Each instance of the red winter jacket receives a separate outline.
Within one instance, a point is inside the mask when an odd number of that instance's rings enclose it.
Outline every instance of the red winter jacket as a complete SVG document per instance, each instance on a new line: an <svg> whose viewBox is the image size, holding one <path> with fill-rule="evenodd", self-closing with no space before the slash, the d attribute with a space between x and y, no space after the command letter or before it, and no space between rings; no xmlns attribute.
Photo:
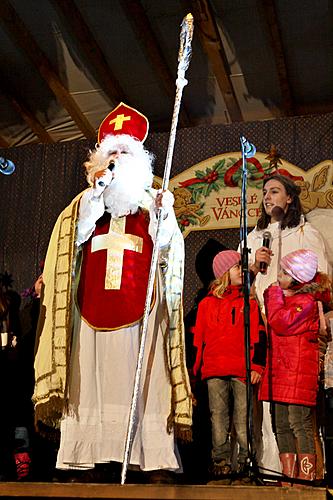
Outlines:
<svg viewBox="0 0 333 500"><path fill-rule="evenodd" d="M193 370L195 376L201 367L201 379L223 376L232 376L245 379L246 373L244 331L244 318L243 311L244 299L239 286L229 286L221 298L209 295L200 302L194 329L194 345L197 349L196 359ZM266 334L256 299L250 299L250 328L252 357L251 362L251 369L261 374L265 366L266 346Z"/></svg>
<svg viewBox="0 0 333 500"><path fill-rule="evenodd" d="M318 387L319 359L318 341L319 327L319 314L317 301L312 293L304 293L305 287L293 296L285 296L282 289L278 286L272 286L264 291L265 306L267 317L269 344L266 369L261 384L259 392L259 399L263 400L310 406L315 406Z"/></svg>

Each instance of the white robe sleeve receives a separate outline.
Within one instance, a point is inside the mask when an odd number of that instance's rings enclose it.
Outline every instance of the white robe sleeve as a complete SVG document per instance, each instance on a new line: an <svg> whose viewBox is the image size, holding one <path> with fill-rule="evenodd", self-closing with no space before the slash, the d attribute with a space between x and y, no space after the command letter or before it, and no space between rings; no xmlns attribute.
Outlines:
<svg viewBox="0 0 333 500"><path fill-rule="evenodd" d="M105 208L103 193L99 194L97 197L94 188L89 188L83 195L80 201L78 220L77 224L77 228L76 245L79 246L88 240L92 234L95 229L97 220L104 214Z"/></svg>

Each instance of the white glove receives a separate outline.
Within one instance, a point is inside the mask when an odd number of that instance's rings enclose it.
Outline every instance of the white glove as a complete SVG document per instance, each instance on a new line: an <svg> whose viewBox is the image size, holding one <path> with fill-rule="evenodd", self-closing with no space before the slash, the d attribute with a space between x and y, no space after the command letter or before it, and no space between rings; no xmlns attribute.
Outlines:
<svg viewBox="0 0 333 500"><path fill-rule="evenodd" d="M173 194L169 191L168 190L163 192L160 189L157 193L155 200L155 208L157 209L161 207L163 208L163 211L166 216L171 210L173 206L174 202L174 198Z"/></svg>
<svg viewBox="0 0 333 500"><path fill-rule="evenodd" d="M163 206L162 217L159 236L159 245L161 249L168 244L174 232L178 227L173 208L174 201L174 197L172 193L168 190L164 192L158 191L155 200L152 204L150 208L150 221L148 230L154 242L155 241L156 231L156 210L159 206Z"/></svg>
<svg viewBox="0 0 333 500"><path fill-rule="evenodd" d="M101 177L95 179L95 184L93 188L93 197L95 198L99 198L106 188L111 182L113 178L112 172L108 169L106 169Z"/></svg>

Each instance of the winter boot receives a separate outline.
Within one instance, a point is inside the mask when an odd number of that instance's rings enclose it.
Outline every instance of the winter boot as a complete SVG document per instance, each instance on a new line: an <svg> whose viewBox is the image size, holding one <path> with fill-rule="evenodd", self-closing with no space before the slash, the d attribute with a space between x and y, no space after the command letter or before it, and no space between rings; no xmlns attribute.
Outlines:
<svg viewBox="0 0 333 500"><path fill-rule="evenodd" d="M308 454L304 453L306 454L298 454L298 479L309 481L314 481L316 477L316 455L314 454Z"/></svg>
<svg viewBox="0 0 333 500"><path fill-rule="evenodd" d="M22 452L18 453L15 453L14 456L18 481L24 481L28 480L30 473L30 469L31 459L28 452Z"/></svg>
<svg viewBox="0 0 333 500"><path fill-rule="evenodd" d="M223 459L219 461L213 461L210 472L212 476L212 480L208 482L208 484L229 485L231 484L231 467L230 463L228 463L226 459Z"/></svg>
<svg viewBox="0 0 333 500"><path fill-rule="evenodd" d="M298 470L297 463L297 455L294 453L280 453L279 457L282 467L282 472L285 476L293 478L297 477ZM292 483L286 482L281 482L282 486L292 486Z"/></svg>

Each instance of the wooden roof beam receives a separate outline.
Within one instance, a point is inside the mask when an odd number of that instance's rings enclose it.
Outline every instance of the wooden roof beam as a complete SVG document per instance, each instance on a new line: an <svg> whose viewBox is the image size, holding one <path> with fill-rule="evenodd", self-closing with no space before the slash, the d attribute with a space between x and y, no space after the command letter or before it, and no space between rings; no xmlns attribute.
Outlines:
<svg viewBox="0 0 333 500"><path fill-rule="evenodd" d="M26 123L42 143L52 143L56 142L53 139L39 121L27 107L21 102L17 98L11 97L10 101L12 105L21 116Z"/></svg>
<svg viewBox="0 0 333 500"><path fill-rule="evenodd" d="M301 104L296 104L295 107L295 114L299 116L300 115L319 114L332 113L333 111L333 102L331 101L325 101L327 102L322 102L318 103L312 102Z"/></svg>
<svg viewBox="0 0 333 500"><path fill-rule="evenodd" d="M106 95L110 100L112 104L117 104L122 101L129 102L119 82L112 72L107 62L103 53L90 29L73 0L52 0L52 4L60 16L67 27L69 35L73 37L78 44L81 52L85 55L86 60L94 72L94 76Z"/></svg>
<svg viewBox="0 0 333 500"><path fill-rule="evenodd" d="M267 25L271 46L273 51L275 63L277 71L280 88L282 99L282 107L285 115L290 116L295 115L295 108L293 96L288 74L287 66L283 46L279 24L278 22L276 9L274 0L259 0L258 5Z"/></svg>
<svg viewBox="0 0 333 500"><path fill-rule="evenodd" d="M76 102L62 83L45 54L40 48L35 40L11 4L6 0L0 0L0 17L5 28L18 47L28 56L39 72L41 76L46 82L56 97L58 101L62 104L86 138L95 139L96 135L95 129L91 125L85 116L80 110Z"/></svg>
<svg viewBox="0 0 333 500"><path fill-rule="evenodd" d="M152 27L143 7L140 0L120 0L123 9L138 39L141 44L146 56L155 72L161 87L166 94L173 100L175 96L175 85L176 75L173 77ZM191 123L188 112L183 103L179 118L180 126L189 126Z"/></svg>
<svg viewBox="0 0 333 500"><path fill-rule="evenodd" d="M3 148L9 148L10 146L10 145L6 139L4 139L1 135L0 138L0 147Z"/></svg>
<svg viewBox="0 0 333 500"><path fill-rule="evenodd" d="M6 96L6 97L13 107L23 119L30 128L39 139L43 143L53 143L55 142L40 122L27 107L17 95L14 95L13 91L9 89L8 85L5 85L3 79L0 82L0 86L2 94Z"/></svg>
<svg viewBox="0 0 333 500"><path fill-rule="evenodd" d="M228 64L222 41L220 35L209 0L192 0L191 4L195 23L195 29L199 37L204 50L206 53L211 64L226 106L229 115L232 122L243 121L241 110L234 91L230 76L230 68Z"/></svg>

